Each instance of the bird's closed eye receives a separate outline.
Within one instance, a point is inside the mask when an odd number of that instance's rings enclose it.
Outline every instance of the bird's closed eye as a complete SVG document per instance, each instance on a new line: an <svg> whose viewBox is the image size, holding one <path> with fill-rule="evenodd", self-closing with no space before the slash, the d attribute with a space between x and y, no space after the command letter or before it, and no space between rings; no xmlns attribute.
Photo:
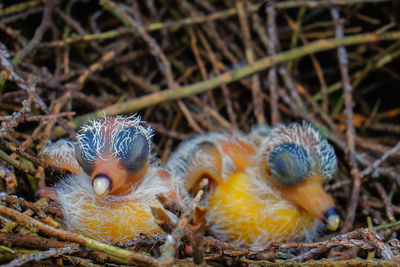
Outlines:
<svg viewBox="0 0 400 267"><path fill-rule="evenodd" d="M309 174L311 165L309 156L303 147L295 144L283 144L274 148L269 157L269 166L273 177L278 183L286 186L290 186L298 184L302 182L307 176Z"/></svg>
<svg viewBox="0 0 400 267"><path fill-rule="evenodd" d="M95 138L95 133L91 130L90 130L83 133L78 136L78 140L75 145L75 156L79 164L86 174L90 175L93 171L94 165L94 161L96 158L96 150L94 142Z"/></svg>
<svg viewBox="0 0 400 267"><path fill-rule="evenodd" d="M116 137L114 143L116 153L118 158L122 160L122 164L129 170L133 172L137 172L141 170L145 164L147 162L150 150L149 143L146 137L142 133L138 132L135 128L132 127L120 132Z"/></svg>

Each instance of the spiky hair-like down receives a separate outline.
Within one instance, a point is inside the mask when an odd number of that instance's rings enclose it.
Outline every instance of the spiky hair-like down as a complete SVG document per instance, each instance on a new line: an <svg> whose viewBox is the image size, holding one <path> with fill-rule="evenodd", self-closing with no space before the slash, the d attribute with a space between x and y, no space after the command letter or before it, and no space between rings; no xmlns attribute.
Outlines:
<svg viewBox="0 0 400 267"><path fill-rule="evenodd" d="M293 123L287 126L281 124L276 126L270 131L268 135L261 143L260 155L258 156L261 160L268 159L273 149L278 146L284 144L294 144L303 147L307 153L311 156L311 172L321 174L322 178L327 179L331 179L333 176L337 169L337 159L333 148L314 126L304 122L303 124Z"/></svg>
<svg viewBox="0 0 400 267"><path fill-rule="evenodd" d="M186 177L191 177L193 173L196 173L197 171L206 169L211 170L214 168L215 164L208 156L207 154L202 154L199 150L202 143L211 143L218 149L222 158L222 170L219 174L220 178L223 178L233 174L236 168L231 158L221 151L220 143L229 140L225 134L213 132L203 135L199 135L194 138L182 143L176 151L172 153L166 165L167 170L171 173L174 178L178 180L178 183L182 183L186 186L188 182ZM232 140L244 140L242 135L235 133L230 136ZM189 162L191 164L191 168L189 171L188 169Z"/></svg>
<svg viewBox="0 0 400 267"><path fill-rule="evenodd" d="M171 187L162 179L158 176L156 168L150 168L148 174L139 186L133 190L130 194L123 196L108 195L104 197L97 196L93 190L90 177L85 174L79 175L72 175L62 180L56 187L59 201L61 205L64 216L64 222L67 228L81 233L89 237L108 243L114 242L125 243L135 239L138 235L143 233L150 237L157 238L161 237L162 232L152 218L150 205L161 206L155 196L161 193L167 196L171 193Z"/></svg>
<svg viewBox="0 0 400 267"><path fill-rule="evenodd" d="M83 157L87 162L92 163L97 159L102 157L106 149L109 149L110 154L117 155L129 145L133 145L132 141L137 134L141 134L146 138L149 147L149 151L151 151L151 141L153 134L152 128L143 126L140 116L133 115L128 117L122 116L109 117L105 116L103 119L90 121L90 124L83 126L77 135L77 139L76 143L80 149ZM129 129L134 128L134 136L131 135Z"/></svg>
<svg viewBox="0 0 400 267"><path fill-rule="evenodd" d="M181 144L177 151L172 154L167 164L167 168L180 183L186 186L199 170L204 169L213 170L215 164L205 152L199 151L201 144L210 143L216 146L222 157L222 167L220 184L216 186L207 200L209 204L207 215L207 219L214 234L223 240L229 241L238 246L262 248L274 241L310 241L317 236L323 225L319 220L282 196L280 191L265 179L269 174L265 170L265 162L274 148L284 144L294 144L302 148L301 155L307 158L311 171L318 172L326 179L331 177L336 169L336 158L333 149L314 127L309 124L292 124L288 126L281 125L272 128L265 126L254 128L250 135L244 136L238 133L232 134L212 133L196 137ZM239 174L232 159L224 150L223 146L230 143L240 146L244 143L256 147L258 152L253 155L247 155L249 164ZM293 147L289 145L280 147L286 149ZM293 153L294 157L299 153ZM297 218L294 222L292 218Z"/></svg>

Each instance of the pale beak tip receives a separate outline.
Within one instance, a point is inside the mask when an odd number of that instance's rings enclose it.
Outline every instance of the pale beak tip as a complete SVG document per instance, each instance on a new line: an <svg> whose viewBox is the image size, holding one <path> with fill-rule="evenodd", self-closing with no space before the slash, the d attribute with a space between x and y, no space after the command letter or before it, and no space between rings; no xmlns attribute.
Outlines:
<svg viewBox="0 0 400 267"><path fill-rule="evenodd" d="M102 197L108 194L110 190L111 184L111 182L109 178L105 176L97 176L99 177L95 177L92 183L93 189L96 194L97 195L101 197Z"/></svg>
<svg viewBox="0 0 400 267"><path fill-rule="evenodd" d="M327 222L327 229L331 231L336 231L338 229L340 221L340 219L339 215L335 214L336 215L332 215L328 217Z"/></svg>
<svg viewBox="0 0 400 267"><path fill-rule="evenodd" d="M337 211L334 207L330 208L324 213L323 220L325 222L326 226L327 229L331 231L336 231L338 228L340 223L340 219L339 215Z"/></svg>

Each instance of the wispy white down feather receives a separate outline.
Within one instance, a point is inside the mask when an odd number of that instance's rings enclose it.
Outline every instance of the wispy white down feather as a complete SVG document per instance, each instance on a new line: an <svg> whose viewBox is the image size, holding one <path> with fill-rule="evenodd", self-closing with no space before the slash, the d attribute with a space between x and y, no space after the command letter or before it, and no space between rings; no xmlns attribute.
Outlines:
<svg viewBox="0 0 400 267"><path fill-rule="evenodd" d="M90 177L85 174L81 175L72 175L62 180L56 187L64 216L65 220L65 224L68 229L82 233L87 236L107 243L114 242L121 242L127 239L126 233L128 230L132 239L142 233L159 229L151 215L150 205L161 206L155 196L160 193L167 195L172 191L167 183L159 177L155 168L150 168L148 173L141 184L129 194L125 196L108 195L104 197L97 196L93 190ZM134 203L135 207L150 215L145 223L146 229L137 228L139 226L128 224L133 220L125 220L137 212L136 209L133 213L127 203ZM113 225L119 228L120 234L115 238L108 235L106 231L108 225ZM93 228L93 220L98 229ZM138 221L143 221L145 218L137 218ZM119 224L114 223L118 220Z"/></svg>

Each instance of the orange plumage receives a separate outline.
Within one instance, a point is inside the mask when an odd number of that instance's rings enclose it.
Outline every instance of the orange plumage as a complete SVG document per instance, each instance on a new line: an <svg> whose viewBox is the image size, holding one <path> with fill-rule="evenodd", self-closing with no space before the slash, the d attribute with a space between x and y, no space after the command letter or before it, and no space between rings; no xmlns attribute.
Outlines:
<svg viewBox="0 0 400 267"><path fill-rule="evenodd" d="M42 154L48 162L71 171L72 175L64 179L55 186L56 192L55 198L60 205L64 215L64 220L67 227L90 237L106 242L127 242L134 239L140 234L145 234L149 237L157 238L163 233L155 223L150 210L151 205L160 206L155 196L160 193L173 198L177 197L176 187L169 173L163 170L150 156L152 131L149 127L145 127L138 117L127 117L117 116L93 121L79 131L75 142L62 139L47 147Z"/></svg>
<svg viewBox="0 0 400 267"><path fill-rule="evenodd" d="M263 247L274 241L299 241L312 239L322 227L321 220L333 231L338 227L339 218L334 208L333 200L322 188L323 181L331 178L336 170L336 157L332 147L320 135L317 130L309 125L292 124L288 126L279 126L272 129L260 127L248 135L211 133L197 137L182 144L167 162L167 169L180 180L188 194L194 193L203 177L209 179L210 185L205 204L208 208L208 220L214 233L222 239L243 247Z"/></svg>

